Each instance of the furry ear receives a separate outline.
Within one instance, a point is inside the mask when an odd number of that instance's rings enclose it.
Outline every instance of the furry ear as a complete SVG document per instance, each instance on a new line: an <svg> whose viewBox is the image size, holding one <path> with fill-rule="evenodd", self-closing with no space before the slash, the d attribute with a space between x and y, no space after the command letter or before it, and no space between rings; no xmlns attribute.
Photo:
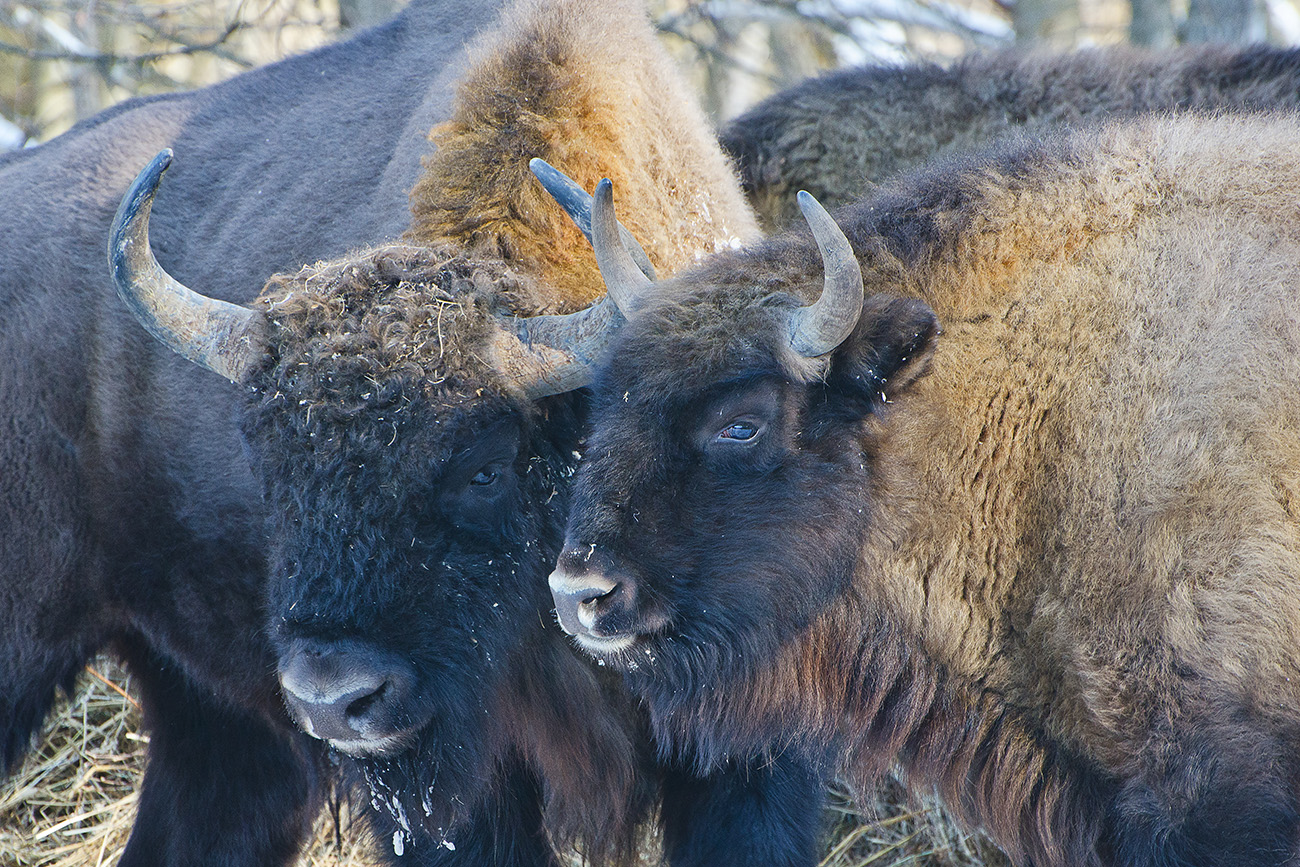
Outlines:
<svg viewBox="0 0 1300 867"><path fill-rule="evenodd" d="M861 404L860 411L864 414L880 403L889 401L926 372L941 331L937 317L931 308L920 300L875 295L865 299L857 326L854 331L835 351L827 378L828 389L836 398Z"/></svg>

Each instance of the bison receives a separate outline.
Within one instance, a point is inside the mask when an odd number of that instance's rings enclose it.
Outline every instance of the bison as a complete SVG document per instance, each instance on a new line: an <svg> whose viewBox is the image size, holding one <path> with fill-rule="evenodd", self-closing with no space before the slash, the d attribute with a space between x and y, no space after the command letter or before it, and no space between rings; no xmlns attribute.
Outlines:
<svg viewBox="0 0 1300 867"><path fill-rule="evenodd" d="M1017 863L1041 865L1283 865L1300 858L1300 186L1300 120L1288 116L1143 118L998 149L917 174L831 218L809 195L800 198L811 231L789 231L655 285L618 268L629 317L595 374L591 435L574 486L564 549L550 580L562 626L645 696L658 735L709 755L834 751L857 782L898 766L911 786L936 790L967 823L984 827ZM621 261L606 232L594 240Z"/></svg>
<svg viewBox="0 0 1300 867"><path fill-rule="evenodd" d="M746 192L768 228L797 222L796 192L805 189L831 208L861 199L893 175L916 168L937 157L983 147L1010 133L1038 134L1057 126L1076 126L1149 112L1300 109L1300 49L1189 46L1160 52L1117 46L1062 54L1011 49L962 58L948 69L931 63L847 69L802 82L769 98L727 124L719 138L739 167Z"/></svg>
<svg viewBox="0 0 1300 867"><path fill-rule="evenodd" d="M418 174L428 130L450 113L451 85L466 67L465 43L499 14L493 3L416 1L392 22L341 42L194 92L131 100L80 124L47 144L0 157L0 489L0 772L13 769L38 731L58 689L68 689L92 653L110 648L126 661L139 690L152 740L134 830L120 864L270 865L291 859L317 811L323 781L317 750L292 728L283 709L265 625L264 509L232 424L239 392L158 346L132 321L104 271L104 244L115 209L136 172L161 147L172 145L188 155L174 192L157 210L154 238L165 262L223 299L248 300L273 272L400 234L410 224L408 193Z"/></svg>
<svg viewBox="0 0 1300 867"><path fill-rule="evenodd" d="M149 216L181 183L158 187L172 156L165 151L138 176L114 221L108 256L119 291L138 319L164 344L206 370L207 392L221 394L226 419L198 419L247 457L237 469L243 522L266 519L244 542L267 558L266 627L288 710L305 731L328 743L370 787L375 825L398 855L416 853L423 863L556 865L553 845L576 843L592 859L630 854L656 784L662 792L665 849L672 864L807 864L813 860L821 779L796 757L759 765L734 762L699 772L688 755L654 767L643 720L618 680L573 650L554 622L545 578L559 550L570 475L580 451L586 395L572 392L622 317L581 237L532 179L525 155L540 155L588 181L609 170L634 196L627 223L648 242L635 268L673 271L757 231L730 169L635 2L525 1L512 5L499 32L474 49L450 118L434 131L435 150L412 194L413 223L404 243L384 243L273 278L248 306L192 291L158 265L149 246ZM539 165L539 170L583 224L591 220L578 185Z"/></svg>

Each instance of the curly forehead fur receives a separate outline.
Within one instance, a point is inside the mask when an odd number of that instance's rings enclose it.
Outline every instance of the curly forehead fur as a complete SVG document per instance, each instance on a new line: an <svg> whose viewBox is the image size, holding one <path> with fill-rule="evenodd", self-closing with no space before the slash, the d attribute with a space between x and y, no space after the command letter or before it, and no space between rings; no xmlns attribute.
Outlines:
<svg viewBox="0 0 1300 867"><path fill-rule="evenodd" d="M426 396L494 383L505 392L493 368L482 360L480 347L506 310L533 307L538 292L536 282L499 261L477 259L447 248L391 245L357 253L351 257L302 268L297 274L274 277L259 299L270 323L271 347L267 363L268 386L303 400L338 404L362 400L374 406L399 385L423 390Z"/></svg>

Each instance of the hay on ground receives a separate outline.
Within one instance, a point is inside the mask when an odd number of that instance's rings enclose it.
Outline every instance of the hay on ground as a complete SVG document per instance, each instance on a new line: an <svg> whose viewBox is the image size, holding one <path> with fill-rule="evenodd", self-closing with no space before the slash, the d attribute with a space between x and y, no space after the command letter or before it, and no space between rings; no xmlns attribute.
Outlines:
<svg viewBox="0 0 1300 867"><path fill-rule="evenodd" d="M145 765L147 735L140 731L140 712L133 699L129 674L107 658L98 658L86 669L73 696L60 701L31 754L13 777L0 783L0 864L16 867L111 867L118 862L134 818L137 786ZM909 800L898 783L887 779L873 792L855 801L842 786L832 787L827 812L827 841L820 867L1003 867L1009 863L982 837L960 831L933 801ZM345 799L331 803L318 819L313 839L297 867L375 867L369 841L351 824Z"/></svg>

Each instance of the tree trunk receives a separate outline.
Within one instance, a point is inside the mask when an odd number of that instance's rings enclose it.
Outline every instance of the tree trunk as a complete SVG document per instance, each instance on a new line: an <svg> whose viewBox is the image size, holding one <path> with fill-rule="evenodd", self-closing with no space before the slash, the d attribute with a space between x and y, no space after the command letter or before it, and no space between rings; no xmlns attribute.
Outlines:
<svg viewBox="0 0 1300 867"><path fill-rule="evenodd" d="M1012 18L1016 41L1023 44L1041 43L1064 49L1074 47L1076 36L1081 26L1081 20L1077 0L1016 0L1013 7Z"/></svg>
<svg viewBox="0 0 1300 867"><path fill-rule="evenodd" d="M1239 44L1264 40L1266 36L1266 23L1262 8L1253 0L1189 0L1188 14L1184 34L1184 41L1188 43L1215 42L1229 44Z"/></svg>

